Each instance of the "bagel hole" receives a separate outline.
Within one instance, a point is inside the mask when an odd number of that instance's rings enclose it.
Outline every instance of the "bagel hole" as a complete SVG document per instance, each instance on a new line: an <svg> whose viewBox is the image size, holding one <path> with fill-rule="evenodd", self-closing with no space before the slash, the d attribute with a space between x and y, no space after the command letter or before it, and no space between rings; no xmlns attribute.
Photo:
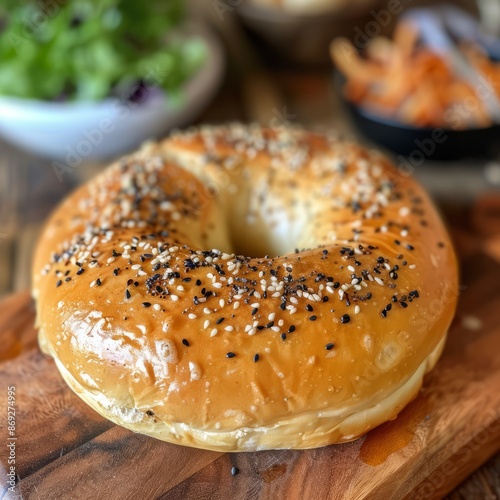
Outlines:
<svg viewBox="0 0 500 500"><path fill-rule="evenodd" d="M281 217L272 219L265 219L261 216L253 216L234 217L230 218L229 229L229 237L232 248L232 252L236 254L254 258L258 258L266 256L273 257L294 252L295 248L295 244L298 240L298 235L295 235L294 229L290 223L286 214L282 213Z"/></svg>

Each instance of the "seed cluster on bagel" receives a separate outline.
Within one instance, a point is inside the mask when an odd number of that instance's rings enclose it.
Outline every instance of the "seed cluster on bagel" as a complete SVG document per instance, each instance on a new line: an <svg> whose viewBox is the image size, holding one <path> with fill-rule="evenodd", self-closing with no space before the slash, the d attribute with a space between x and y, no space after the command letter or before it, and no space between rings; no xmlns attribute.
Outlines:
<svg viewBox="0 0 500 500"><path fill-rule="evenodd" d="M307 448L355 439L375 426L394 417L419 391L424 374L433 367L440 354L456 303L457 275L455 254L442 223L424 190L414 180L402 175L381 155L340 139L295 128L274 129L232 124L178 132L121 160L70 196L50 218L36 251L33 279L41 348L53 357L63 377L75 392L102 415L125 427L171 442L205 448L232 451L278 448Z"/></svg>

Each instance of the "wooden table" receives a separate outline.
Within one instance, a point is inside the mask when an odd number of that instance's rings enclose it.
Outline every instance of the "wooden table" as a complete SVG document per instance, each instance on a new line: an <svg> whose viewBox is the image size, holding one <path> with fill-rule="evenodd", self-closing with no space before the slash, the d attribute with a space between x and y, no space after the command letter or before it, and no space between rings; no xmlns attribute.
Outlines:
<svg viewBox="0 0 500 500"><path fill-rule="evenodd" d="M31 157L2 143L0 161L0 297L13 291L26 289L29 285L30 259L37 235L45 218L55 204L75 186L85 181L103 168L102 164L83 164L60 183L48 162ZM214 102L199 119L199 122L217 122L231 120L257 121L264 124L280 122L300 123L313 128L338 128L349 135L355 135L339 106L333 90L328 72L294 72L290 70L265 71L238 67L232 67L229 72L223 88ZM477 241L463 227L465 217L490 245L491 258L500 262L500 230L497 218L493 225L488 222L491 212L500 209L495 203L499 196L500 170L499 165L479 162L460 162L453 165L424 164L415 174L429 189L445 212L456 239L464 252L473 255ZM500 499L500 454L499 453L448 496L452 499L469 498ZM491 278L499 280L500 275Z"/></svg>

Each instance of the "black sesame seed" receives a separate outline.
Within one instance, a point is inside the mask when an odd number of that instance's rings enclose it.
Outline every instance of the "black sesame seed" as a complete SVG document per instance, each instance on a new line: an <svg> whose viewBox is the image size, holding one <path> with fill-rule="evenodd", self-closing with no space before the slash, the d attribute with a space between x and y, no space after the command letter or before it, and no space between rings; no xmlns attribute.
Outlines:
<svg viewBox="0 0 500 500"><path fill-rule="evenodd" d="M182 344L188 347L190 346L190 344L188 340L186 339L182 339Z"/></svg>
<svg viewBox="0 0 500 500"><path fill-rule="evenodd" d="M288 330L288 333L292 333L294 332L296 328L295 325L291 325Z"/></svg>
<svg viewBox="0 0 500 500"><path fill-rule="evenodd" d="M65 278L65 282L67 282L71 281L72 278L68 276L68 277Z"/></svg>
<svg viewBox="0 0 500 500"><path fill-rule="evenodd" d="M120 269L121 268L115 268L113 271L113 275L116 276L118 276Z"/></svg>
<svg viewBox="0 0 500 500"><path fill-rule="evenodd" d="M254 315L258 312L258 308L254 308L251 313L253 315Z"/></svg>
<svg viewBox="0 0 500 500"><path fill-rule="evenodd" d="M380 256L380 257L377 258L377 262L381 264L385 262L385 259L384 258Z"/></svg>
<svg viewBox="0 0 500 500"><path fill-rule="evenodd" d="M387 316L387 310L385 309L384 308L381 312L381 316L384 318L388 317Z"/></svg>
<svg viewBox="0 0 500 500"><path fill-rule="evenodd" d="M390 311L392 308L392 304L390 303L388 304L387 305L385 309L388 311Z"/></svg>
<svg viewBox="0 0 500 500"><path fill-rule="evenodd" d="M234 476L238 474L239 473L239 469L238 468L233 466L231 469L231 475Z"/></svg>
<svg viewBox="0 0 500 500"><path fill-rule="evenodd" d="M415 249L414 248L412 245L408 244L407 243L406 248L411 251Z"/></svg>
<svg viewBox="0 0 500 500"><path fill-rule="evenodd" d="M350 316L347 314L343 314L345 315L341 316L340 321L341 323L346 324L350 322Z"/></svg>
<svg viewBox="0 0 500 500"><path fill-rule="evenodd" d="M311 321L315 321L317 318L317 316L315 315L313 315L309 317L310 322Z"/></svg>
<svg viewBox="0 0 500 500"><path fill-rule="evenodd" d="M226 357L229 358L233 358L237 355L233 352L228 352L227 354L226 352Z"/></svg>
<svg viewBox="0 0 500 500"><path fill-rule="evenodd" d="M80 267L78 271L75 273L78 275L84 274L82 273L86 270L84 268Z"/></svg>
<svg viewBox="0 0 500 500"><path fill-rule="evenodd" d="M130 299L131 297L131 295L128 289L127 289L125 293L125 297L126 299Z"/></svg>
<svg viewBox="0 0 500 500"><path fill-rule="evenodd" d="M101 286L102 282L101 282L100 278L97 278L96 283L97 286Z"/></svg>
<svg viewBox="0 0 500 500"><path fill-rule="evenodd" d="M224 318L222 317L220 318L216 321L217 326L218 325L221 324L224 320Z"/></svg>
<svg viewBox="0 0 500 500"><path fill-rule="evenodd" d="M196 285L199 286L201 285L201 280L199 279L196 280Z"/></svg>
<svg viewBox="0 0 500 500"><path fill-rule="evenodd" d="M309 304L306 305L306 310L310 312L314 311L313 310L313 307Z"/></svg>
<svg viewBox="0 0 500 500"><path fill-rule="evenodd" d="M333 349L334 345L334 343L328 343L325 345L325 349L328 350L329 350Z"/></svg>
<svg viewBox="0 0 500 500"><path fill-rule="evenodd" d="M133 284L133 279L129 279L128 281L127 279L127 285L129 286Z"/></svg>
<svg viewBox="0 0 500 500"><path fill-rule="evenodd" d="M271 321L267 323L266 328L270 328L274 326L274 321Z"/></svg>
<svg viewBox="0 0 500 500"><path fill-rule="evenodd" d="M286 340L287 337L286 333L282 333L281 336L281 338L282 340Z"/></svg>
<svg viewBox="0 0 500 500"><path fill-rule="evenodd" d="M253 360L254 362L258 362L260 357L258 353L256 353L253 358Z"/></svg>
<svg viewBox="0 0 500 500"><path fill-rule="evenodd" d="M151 303L149 302L143 302L142 305L143 307L147 308L151 306Z"/></svg>
<svg viewBox="0 0 500 500"><path fill-rule="evenodd" d="M404 308L408 307L408 304L406 302L402 301L398 303L400 304L400 306Z"/></svg>
<svg viewBox="0 0 500 500"><path fill-rule="evenodd" d="M62 280L58 280L56 283L56 287L58 287L62 284Z"/></svg>

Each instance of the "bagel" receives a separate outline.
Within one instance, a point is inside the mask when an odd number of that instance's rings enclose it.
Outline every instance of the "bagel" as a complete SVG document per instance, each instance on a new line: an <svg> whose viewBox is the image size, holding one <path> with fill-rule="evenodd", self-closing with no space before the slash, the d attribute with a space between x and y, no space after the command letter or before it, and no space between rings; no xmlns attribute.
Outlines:
<svg viewBox="0 0 500 500"><path fill-rule="evenodd" d="M455 309L458 285L456 256L442 222L425 191L411 178L396 170L383 155L337 138L294 128L271 129L232 124L176 132L162 142L145 145L140 151L123 158L67 198L50 218L36 248L33 277L40 347L52 357L67 384L96 411L117 424L168 442L213 450L232 451L317 447L356 439L379 424L394 418L418 393L425 375L437 362Z"/></svg>

